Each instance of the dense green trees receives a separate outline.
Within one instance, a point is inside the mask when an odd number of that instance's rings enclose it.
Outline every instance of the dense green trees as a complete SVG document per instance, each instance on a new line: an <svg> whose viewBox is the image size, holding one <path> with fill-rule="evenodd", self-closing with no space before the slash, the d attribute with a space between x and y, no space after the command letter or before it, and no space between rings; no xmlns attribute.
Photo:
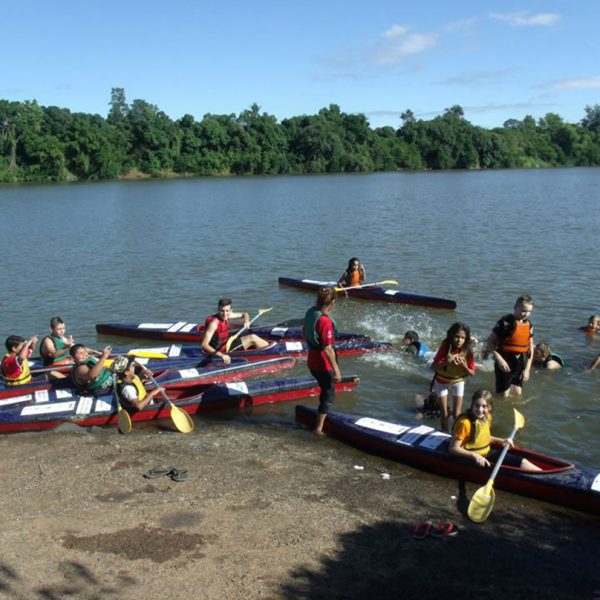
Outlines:
<svg viewBox="0 0 600 600"><path fill-rule="evenodd" d="M72 112L64 108L39 106L36 101L20 102L0 101L0 182L86 180L113 178L133 173L151 176L186 175L228 175L388 171L432 169L465 169L558 166L600 166L600 105L585 106L585 115L579 124L566 123L558 114L550 113L537 121L528 115L523 120L509 119L502 127L489 130L475 126L465 119L461 106L451 106L443 114L428 121L417 119L410 109L402 113L400 128L386 127L371 129L365 115L344 113L335 103L322 109L315 115L304 115L278 121L255 104L237 115L206 115L198 122L191 114L174 121L156 106L138 98L129 105L123 88L112 88L108 117Z"/></svg>

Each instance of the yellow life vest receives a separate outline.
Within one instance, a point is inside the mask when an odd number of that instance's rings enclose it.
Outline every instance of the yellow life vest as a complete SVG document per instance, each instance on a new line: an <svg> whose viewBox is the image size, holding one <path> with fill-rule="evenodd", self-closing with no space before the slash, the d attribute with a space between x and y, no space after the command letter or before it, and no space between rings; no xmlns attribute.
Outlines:
<svg viewBox="0 0 600 600"><path fill-rule="evenodd" d="M140 378L136 374L131 382L127 382L120 380L117 382L119 387L118 388L119 391L123 389L127 385L134 385L137 391L137 396L138 394L137 401L143 400L147 396L147 392Z"/></svg>
<svg viewBox="0 0 600 600"><path fill-rule="evenodd" d="M469 373L463 365L458 364L451 362L453 363L447 363L443 365L436 365L435 367L436 379L438 379L439 383L457 383L463 380ZM447 358L458 356L458 354L452 354L451 347L447 354ZM462 352L461 354L467 358L466 353Z"/></svg>
<svg viewBox="0 0 600 600"><path fill-rule="evenodd" d="M473 433L472 428L473 422L466 416L460 417L453 426L453 431L460 422L466 432L465 442L461 445L465 449L484 456L488 454L490 450L491 438L491 424L492 418L489 414L485 421L478 419L475 422L475 432Z"/></svg>
<svg viewBox="0 0 600 600"><path fill-rule="evenodd" d="M16 377L8 377L2 371L2 375L4 382L5 386L15 386L29 383L32 379L29 367L28 360L24 358L21 368L21 373ZM6 354L4 358L10 357L10 354Z"/></svg>

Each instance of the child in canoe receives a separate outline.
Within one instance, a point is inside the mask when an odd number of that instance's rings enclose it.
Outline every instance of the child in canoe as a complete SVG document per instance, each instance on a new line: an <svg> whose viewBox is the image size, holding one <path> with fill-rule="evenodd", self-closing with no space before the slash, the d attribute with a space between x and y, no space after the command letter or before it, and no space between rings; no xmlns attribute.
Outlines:
<svg viewBox="0 0 600 600"><path fill-rule="evenodd" d="M347 269L339 279L337 285L339 287L352 287L362 285L366 279L366 272L364 267L358 258L354 257L349 260Z"/></svg>
<svg viewBox="0 0 600 600"><path fill-rule="evenodd" d="M152 372L141 365L132 357L119 357L115 362L114 370L117 376L116 387L118 398L129 412L136 412L141 410L152 403L154 397L161 394L166 390L162 387L155 387L150 391L145 390L143 377L152 376Z"/></svg>
<svg viewBox="0 0 600 600"><path fill-rule="evenodd" d="M460 416L453 426L449 450L451 454L472 459L481 467L490 467L498 458L501 452L501 448L507 441L512 445L508 439L500 438L491 435L493 407L492 393L486 390L480 390L474 393L469 410ZM531 471L539 471L542 470L526 459L513 455L509 452L506 456L503 464Z"/></svg>
<svg viewBox="0 0 600 600"><path fill-rule="evenodd" d="M31 382L32 377L29 366L28 360L38 340L37 336L33 336L26 340L23 337L15 335L9 335L5 341L5 345L8 352L3 358L0 365L0 370L6 387L21 385Z"/></svg>
<svg viewBox="0 0 600 600"><path fill-rule="evenodd" d="M448 431L448 395L452 395L452 414L455 421L461 412L464 393L464 383L467 376L475 374L476 367L471 346L470 328L465 323L455 322L447 331L446 337L440 346L433 361L431 367L435 372L433 387L438 399L441 415L441 431Z"/></svg>

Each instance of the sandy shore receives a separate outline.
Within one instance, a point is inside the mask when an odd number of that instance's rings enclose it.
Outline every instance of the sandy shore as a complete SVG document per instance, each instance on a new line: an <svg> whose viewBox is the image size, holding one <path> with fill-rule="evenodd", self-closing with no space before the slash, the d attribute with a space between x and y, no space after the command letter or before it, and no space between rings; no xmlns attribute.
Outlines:
<svg viewBox="0 0 600 600"><path fill-rule="evenodd" d="M476 526L461 514L458 483L416 471L298 429L211 419L189 435L154 430L136 431L125 437L113 430L65 431L0 437L2 548L0 558L0 598L31 599L96 598L151 599L273 599L436 598L591 598L600 585L597 559L600 542L600 519L499 492L494 513L485 524ZM456 538L413 540L413 525L426 519L451 519L461 528ZM148 481L141 476L150 468L169 465L189 469L189 481L176 483L165 477ZM467 484L469 495L478 486Z"/></svg>

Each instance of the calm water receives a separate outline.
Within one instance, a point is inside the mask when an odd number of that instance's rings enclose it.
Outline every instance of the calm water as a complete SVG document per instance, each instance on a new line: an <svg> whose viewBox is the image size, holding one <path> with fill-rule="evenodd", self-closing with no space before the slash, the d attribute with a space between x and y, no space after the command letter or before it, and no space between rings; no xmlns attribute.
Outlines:
<svg viewBox="0 0 600 600"><path fill-rule="evenodd" d="M484 339L499 316L511 311L514 300L523 291L535 297L534 322L537 341L549 341L569 366L560 372L535 372L522 399L497 402L497 432L506 433L512 427L512 405L522 410L527 420L520 443L590 465L600 466L600 371L589 374L583 369L600 350L600 339L588 339L578 329L592 312L600 311L597 258L598 253L600 169L553 170L187 180L40 186L0 187L1 235L5 267L1 298L0 335L46 333L50 316L60 314L77 340L100 346L111 339L96 339L95 322L201 320L214 309L218 296L232 296L236 307L253 313L260 307L273 306L268 323L301 316L313 300L312 294L277 286L277 276L337 279L351 256L359 256L366 265L369 280L398 279L402 290L456 299L456 312L345 300L338 302L336 317L342 330L364 332L380 339L398 341L406 329L415 329L435 349L454 320L467 321L476 337ZM388 354L342 360L342 370L360 374L363 383L356 393L338 396L337 409L396 419L413 419L415 394L426 393L432 373L422 364L396 351ZM293 421L293 405L280 405L258 418L283 426ZM487 362L467 385L467 397L478 387L493 387L492 363Z"/></svg>

